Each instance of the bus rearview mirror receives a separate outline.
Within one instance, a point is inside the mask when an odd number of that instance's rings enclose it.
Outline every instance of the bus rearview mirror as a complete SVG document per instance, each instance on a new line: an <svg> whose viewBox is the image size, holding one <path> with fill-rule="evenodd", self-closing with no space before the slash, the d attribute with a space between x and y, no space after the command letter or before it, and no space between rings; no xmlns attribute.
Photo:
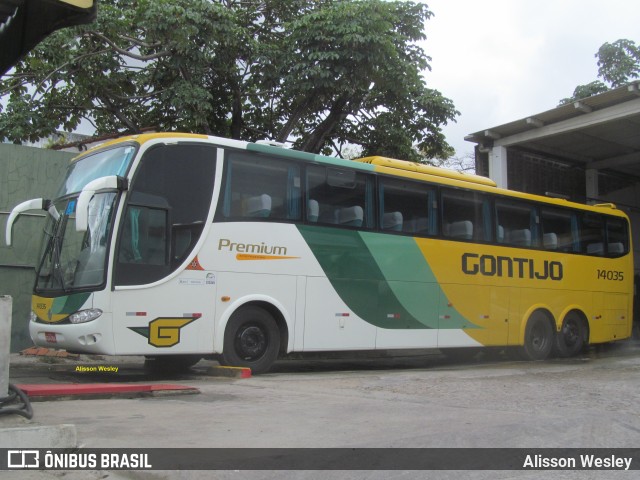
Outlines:
<svg viewBox="0 0 640 480"><path fill-rule="evenodd" d="M88 228L88 209L89 203L95 194L101 190L111 190L116 189L119 191L123 191L127 189L127 181L121 177L113 175L99 178L88 183L82 190L78 198L76 210L76 232L86 232Z"/></svg>

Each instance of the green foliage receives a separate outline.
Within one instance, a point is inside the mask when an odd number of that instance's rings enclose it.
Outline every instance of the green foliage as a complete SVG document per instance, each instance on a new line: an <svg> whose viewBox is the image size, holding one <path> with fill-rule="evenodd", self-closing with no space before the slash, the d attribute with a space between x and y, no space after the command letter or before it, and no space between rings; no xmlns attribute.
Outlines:
<svg viewBox="0 0 640 480"><path fill-rule="evenodd" d="M423 3L375 0L221 0L101 0L96 24L58 31L47 39L0 82L0 94L7 106L0 114L0 135L16 142L39 139L59 129L74 130L84 118L93 123L97 134L139 132L146 128L204 133L245 140L270 139L293 142L297 148L312 152L339 151L348 144L360 145L364 155L374 153L416 160L422 157L442 157L452 152L440 129L458 114L451 101L435 90L427 88L424 76L431 60L416 43L425 38L424 23L433 15Z"/></svg>
<svg viewBox="0 0 640 480"><path fill-rule="evenodd" d="M604 82L597 80L585 85L578 85L574 91L573 96L560 100L560 105L566 104L601 93L608 91L611 88L619 87L633 80L640 78L640 46L637 46L633 41L625 39L620 39L612 43L606 43L601 46L596 54L598 68L598 75Z"/></svg>
<svg viewBox="0 0 640 480"><path fill-rule="evenodd" d="M640 46L636 46L635 42L625 39L620 39L615 42L603 44L596 55L598 59L598 75L613 87L618 87L640 77Z"/></svg>
<svg viewBox="0 0 640 480"><path fill-rule="evenodd" d="M598 80L597 80L585 85L580 85L575 88L572 96L564 99L560 100L559 105L563 105L572 103L578 100L585 98L608 91L609 89L606 84Z"/></svg>

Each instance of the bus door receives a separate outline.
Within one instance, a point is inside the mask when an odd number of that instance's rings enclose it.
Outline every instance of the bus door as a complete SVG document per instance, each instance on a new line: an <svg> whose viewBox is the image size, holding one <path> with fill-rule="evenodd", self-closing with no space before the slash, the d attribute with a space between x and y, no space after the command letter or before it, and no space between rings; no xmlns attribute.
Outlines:
<svg viewBox="0 0 640 480"><path fill-rule="evenodd" d="M198 260L198 250L211 225L211 211L217 150L214 146L195 143L179 143L149 147L143 156L133 177L117 232L114 263L112 307L114 316L114 339L118 349L117 354L134 354L157 355L168 353L203 353L212 351L216 290L216 278L211 266Z"/></svg>

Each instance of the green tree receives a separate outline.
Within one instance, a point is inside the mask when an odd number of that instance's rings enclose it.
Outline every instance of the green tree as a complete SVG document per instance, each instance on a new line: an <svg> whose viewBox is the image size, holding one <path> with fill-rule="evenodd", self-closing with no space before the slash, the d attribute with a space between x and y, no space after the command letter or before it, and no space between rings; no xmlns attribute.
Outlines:
<svg viewBox="0 0 640 480"><path fill-rule="evenodd" d="M598 69L598 77L605 81L596 80L585 85L580 85L576 87L572 96L561 100L560 105L569 103L598 94L623 85L635 79L640 78L640 46L637 46L633 41L625 39L620 39L612 43L606 43L601 46L596 54Z"/></svg>
<svg viewBox="0 0 640 480"><path fill-rule="evenodd" d="M601 46L596 56L598 59L598 75L613 87L618 87L640 77L640 46L638 46L632 41L625 39L620 39L613 43L606 43Z"/></svg>
<svg viewBox="0 0 640 480"><path fill-rule="evenodd" d="M349 1L345 0L103 0L96 24L59 31L38 47L0 82L0 96L4 98L4 110L0 112L0 136L15 142L35 140L60 129L74 130L84 118L94 124L96 134L141 132L144 128L196 132L246 140L268 139L293 142L295 147L310 152L339 152L348 144L360 145L364 154L376 153L419 161L418 150L430 157L443 157L453 152L440 128L458 115L452 102L439 92L427 87L424 76L431 60L416 42L424 39L425 22L433 15L424 3L374 0Z"/></svg>

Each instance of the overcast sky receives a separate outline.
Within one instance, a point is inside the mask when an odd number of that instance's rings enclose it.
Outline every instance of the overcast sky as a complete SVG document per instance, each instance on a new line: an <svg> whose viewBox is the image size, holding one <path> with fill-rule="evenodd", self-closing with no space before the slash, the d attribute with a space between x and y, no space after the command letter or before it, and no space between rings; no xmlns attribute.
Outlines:
<svg viewBox="0 0 640 480"><path fill-rule="evenodd" d="M640 1L634 0L426 0L434 15L426 24L427 39L423 46L427 54L432 57L432 71L426 74L427 84L452 100L460 114L456 122L444 128L447 139L459 156L473 151L474 144L463 140L465 135L519 119L554 108L562 98L570 96L577 85L585 84L597 79L597 64L594 55L602 44L624 38L640 43Z"/></svg>

